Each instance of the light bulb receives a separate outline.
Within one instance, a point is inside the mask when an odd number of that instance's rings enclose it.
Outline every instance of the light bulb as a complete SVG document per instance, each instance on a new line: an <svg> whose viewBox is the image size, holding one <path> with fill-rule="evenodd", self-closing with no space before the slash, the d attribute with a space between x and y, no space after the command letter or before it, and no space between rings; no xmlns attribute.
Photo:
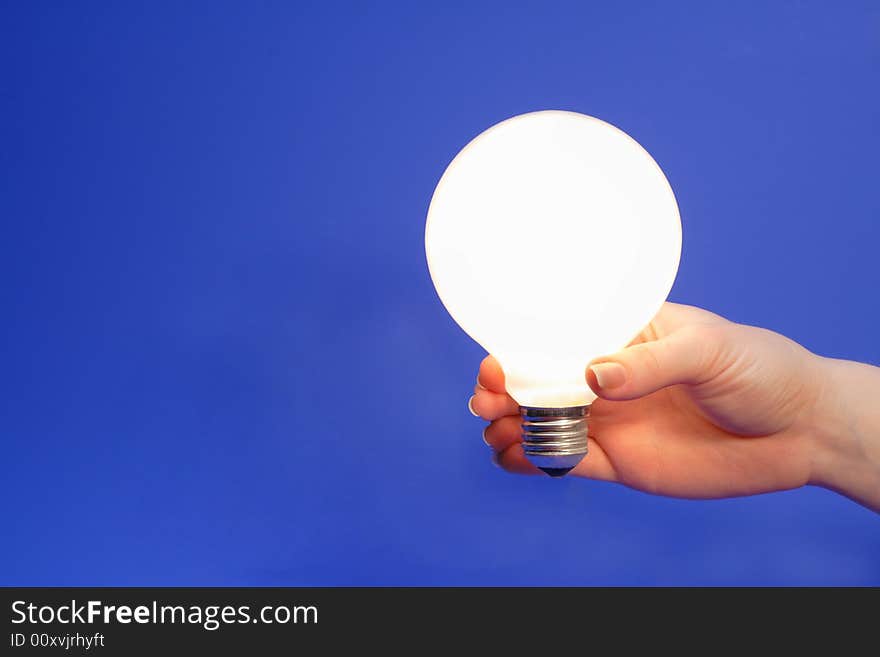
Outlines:
<svg viewBox="0 0 880 657"><path fill-rule="evenodd" d="M425 241L428 266L438 295L453 319L478 343L497 358L504 372L506 389L521 408L524 452L533 464L555 477L565 474L586 455L589 406L596 398L586 382L585 368L592 359L624 348L653 318L668 295L678 269L681 247L681 226L678 208L670 185L657 163L636 141L617 128L594 117L567 111L541 111L520 115L498 123L473 139L451 162L438 182L428 212Z"/></svg>

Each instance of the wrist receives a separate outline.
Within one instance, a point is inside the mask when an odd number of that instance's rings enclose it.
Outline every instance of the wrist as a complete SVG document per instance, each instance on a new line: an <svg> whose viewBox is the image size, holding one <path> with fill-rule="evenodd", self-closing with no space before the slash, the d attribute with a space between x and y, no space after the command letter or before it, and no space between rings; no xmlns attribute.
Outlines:
<svg viewBox="0 0 880 657"><path fill-rule="evenodd" d="M880 369L849 361L818 357L815 364L820 390L810 421L811 465L809 483L836 491L880 511L880 415L875 410L877 396L880 392Z"/></svg>
<svg viewBox="0 0 880 657"><path fill-rule="evenodd" d="M844 401L838 391L839 379L837 360L815 356L815 376L819 390L808 420L811 455L810 460L811 466L809 484L834 489L834 483L845 466L849 449L846 448L846 411L842 408Z"/></svg>

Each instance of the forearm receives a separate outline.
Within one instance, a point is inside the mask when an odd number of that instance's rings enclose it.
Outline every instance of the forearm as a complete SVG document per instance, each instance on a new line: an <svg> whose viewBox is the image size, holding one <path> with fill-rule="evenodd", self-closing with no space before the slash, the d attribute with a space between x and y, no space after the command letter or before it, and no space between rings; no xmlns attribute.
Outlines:
<svg viewBox="0 0 880 657"><path fill-rule="evenodd" d="M824 385L813 423L815 428L811 483L836 491L880 513L880 368L849 361L821 358L819 370L823 373Z"/></svg>

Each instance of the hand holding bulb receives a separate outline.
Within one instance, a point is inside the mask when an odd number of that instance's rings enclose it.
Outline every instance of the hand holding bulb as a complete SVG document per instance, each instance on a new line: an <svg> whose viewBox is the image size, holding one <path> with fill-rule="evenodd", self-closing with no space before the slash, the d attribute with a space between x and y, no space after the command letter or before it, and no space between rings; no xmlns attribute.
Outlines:
<svg viewBox="0 0 880 657"><path fill-rule="evenodd" d="M678 270L682 229L673 193L659 166L633 139L607 123L578 113L549 111L520 115L490 128L467 145L447 168L432 198L426 229L426 251L431 275L441 300L457 323L489 352L468 405L472 412L491 422L483 434L502 469L522 473L571 474L620 483L655 494L693 498L717 498L789 489L812 483L832 489L880 512L880 368L819 357L777 333L730 322L706 310L664 302Z"/></svg>
<svg viewBox="0 0 880 657"><path fill-rule="evenodd" d="M631 346L615 354L597 359L584 371L584 378L599 397L591 406L589 455L572 470L573 475L616 482L654 494L688 498L720 498L784 490L812 484L830 488L880 512L880 414L876 400L880 395L880 369L863 364L820 357L773 331L733 323L700 308L667 303ZM524 456L520 441L518 405L506 394L503 372L491 355L481 363L476 390L470 404L475 414L491 422L483 434L499 465L510 472L527 474L539 472Z"/></svg>

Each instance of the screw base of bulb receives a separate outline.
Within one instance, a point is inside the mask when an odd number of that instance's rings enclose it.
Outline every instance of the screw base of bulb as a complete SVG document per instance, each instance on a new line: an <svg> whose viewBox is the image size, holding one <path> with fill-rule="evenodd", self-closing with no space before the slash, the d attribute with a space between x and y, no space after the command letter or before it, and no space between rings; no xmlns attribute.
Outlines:
<svg viewBox="0 0 880 657"><path fill-rule="evenodd" d="M579 463L588 452L588 440L587 435L589 411L589 405L559 408L527 407L521 406L523 449L528 460L551 477L560 477L565 475Z"/></svg>

